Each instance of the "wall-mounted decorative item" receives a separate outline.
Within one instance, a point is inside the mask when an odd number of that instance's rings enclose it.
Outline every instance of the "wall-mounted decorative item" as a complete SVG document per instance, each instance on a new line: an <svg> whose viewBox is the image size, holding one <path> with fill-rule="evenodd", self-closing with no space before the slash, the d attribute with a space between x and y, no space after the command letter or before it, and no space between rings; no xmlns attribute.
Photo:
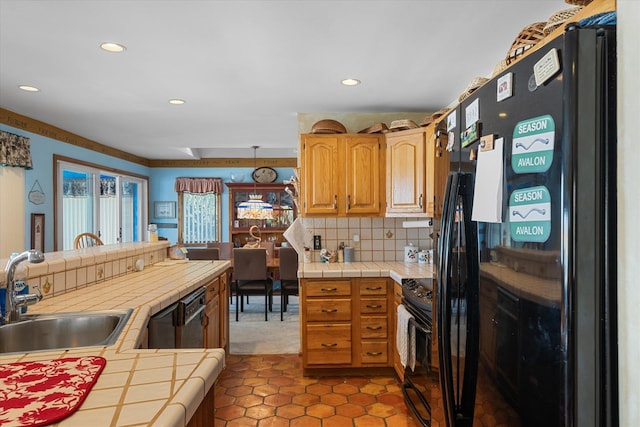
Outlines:
<svg viewBox="0 0 640 427"><path fill-rule="evenodd" d="M45 225L45 215L42 213L31 213L31 249L34 249L43 252L45 251L44 247Z"/></svg>
<svg viewBox="0 0 640 427"><path fill-rule="evenodd" d="M33 185L28 195L28 198L31 203L38 205L43 204L45 201L45 194L42 189L37 179Z"/></svg>
<svg viewBox="0 0 640 427"><path fill-rule="evenodd" d="M171 219L176 218L176 202L168 201L159 201L154 203L154 217L160 219Z"/></svg>

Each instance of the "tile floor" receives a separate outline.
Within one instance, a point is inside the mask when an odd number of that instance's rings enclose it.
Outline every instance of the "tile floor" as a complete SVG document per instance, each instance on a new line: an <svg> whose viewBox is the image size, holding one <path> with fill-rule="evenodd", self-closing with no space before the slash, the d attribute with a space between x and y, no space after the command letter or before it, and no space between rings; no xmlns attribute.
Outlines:
<svg viewBox="0 0 640 427"><path fill-rule="evenodd" d="M215 427L222 427L268 427L276 426L290 427L418 427L405 404L400 386L395 377L380 376L372 377L303 377L301 359L298 355L227 355L226 361L227 365L220 376L215 389Z"/></svg>

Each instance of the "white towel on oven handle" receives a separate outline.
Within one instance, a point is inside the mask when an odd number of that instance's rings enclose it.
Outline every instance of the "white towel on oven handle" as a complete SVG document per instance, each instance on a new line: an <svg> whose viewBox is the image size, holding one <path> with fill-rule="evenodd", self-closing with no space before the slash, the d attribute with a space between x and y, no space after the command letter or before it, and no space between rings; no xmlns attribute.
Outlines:
<svg viewBox="0 0 640 427"><path fill-rule="evenodd" d="M397 308L396 346L400 357L400 361L404 369L408 366L413 370L415 369L415 329L410 321L414 317L408 311L403 304L399 304Z"/></svg>

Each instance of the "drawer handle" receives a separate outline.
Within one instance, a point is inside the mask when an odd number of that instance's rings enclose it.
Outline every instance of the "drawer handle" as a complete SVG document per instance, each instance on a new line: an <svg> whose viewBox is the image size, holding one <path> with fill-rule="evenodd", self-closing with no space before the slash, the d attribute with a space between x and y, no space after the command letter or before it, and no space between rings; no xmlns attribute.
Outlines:
<svg viewBox="0 0 640 427"><path fill-rule="evenodd" d="M333 292L337 291L337 288L335 287L333 288L321 288L321 291L326 292Z"/></svg>
<svg viewBox="0 0 640 427"><path fill-rule="evenodd" d="M383 354L382 352L367 352L367 355L372 356L379 356Z"/></svg>
<svg viewBox="0 0 640 427"><path fill-rule="evenodd" d="M335 309L322 309L321 311L325 313L333 313L338 311L338 310L334 308Z"/></svg>
<svg viewBox="0 0 640 427"><path fill-rule="evenodd" d="M365 306L368 308L382 308L382 305L373 305L369 304Z"/></svg>
<svg viewBox="0 0 640 427"><path fill-rule="evenodd" d="M382 329L382 326L367 326L367 329L372 330L378 330Z"/></svg>
<svg viewBox="0 0 640 427"><path fill-rule="evenodd" d="M321 345L325 347L333 347L337 346L337 343L322 343Z"/></svg>
<svg viewBox="0 0 640 427"><path fill-rule="evenodd" d="M379 287L366 287L366 291L367 290L371 291L382 290L382 286L377 286Z"/></svg>

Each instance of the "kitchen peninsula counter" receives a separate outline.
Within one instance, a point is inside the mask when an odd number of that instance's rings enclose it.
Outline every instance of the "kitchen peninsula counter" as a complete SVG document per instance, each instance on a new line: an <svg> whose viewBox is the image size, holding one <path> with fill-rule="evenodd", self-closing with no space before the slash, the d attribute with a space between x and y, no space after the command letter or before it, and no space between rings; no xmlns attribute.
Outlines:
<svg viewBox="0 0 640 427"><path fill-rule="evenodd" d="M124 308L133 308L133 313L115 344L107 347L86 347L64 350L0 355L0 363L48 360L64 357L101 356L107 360L107 364L87 398L78 411L55 425L61 427L112 426L137 425L185 427L212 388L215 381L224 367L225 353L223 349L139 349L144 339L149 317L225 272L230 266L230 261L165 261L149 266L138 272L133 272L49 298L29 307L29 313L46 313L88 311Z"/></svg>

